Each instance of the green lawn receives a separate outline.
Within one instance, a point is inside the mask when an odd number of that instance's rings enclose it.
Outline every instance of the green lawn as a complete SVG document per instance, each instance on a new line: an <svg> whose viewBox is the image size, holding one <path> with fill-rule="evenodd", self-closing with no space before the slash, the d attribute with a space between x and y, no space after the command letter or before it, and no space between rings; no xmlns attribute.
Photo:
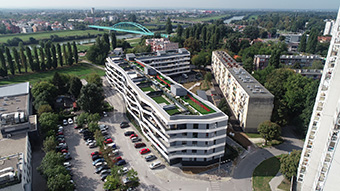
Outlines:
<svg viewBox="0 0 340 191"><path fill-rule="evenodd" d="M92 35L105 33L105 31L91 30L67 30L65 31L55 31L45 32L29 33L25 33L5 35L0 35L0 43L8 42L6 41L9 39L13 39L11 38L17 37L23 40L24 41L28 41L31 36L37 40L46 39L50 39L50 36L53 35L58 35L59 37L74 36L78 35L79 36L88 35L89 32Z"/></svg>
<svg viewBox="0 0 340 191"><path fill-rule="evenodd" d="M105 75L105 71L94 67L87 64L77 64L77 65L70 66L72 67L67 66L53 70L43 72L35 73L31 73L20 75L15 76L5 80L0 80L0 85L12 84L17 83L25 82L29 81L32 84L38 81L44 81L52 78L53 74L57 71L60 73L64 74L73 75L77 76L82 79L86 77L89 74L93 73L97 73L101 76Z"/></svg>
<svg viewBox="0 0 340 191"><path fill-rule="evenodd" d="M205 21L216 20L230 16L230 14L225 14L227 15L221 15L208 17L196 18L184 18L180 20L195 21L199 21L197 22L203 21L203 22Z"/></svg>
<svg viewBox="0 0 340 191"><path fill-rule="evenodd" d="M205 104L202 103L203 105L207 107L210 111L205 110L204 108L197 104L189 98L188 99L182 98L185 102L187 102L195 109L199 112L204 115L204 114L208 114L216 112Z"/></svg>
<svg viewBox="0 0 340 191"><path fill-rule="evenodd" d="M149 87L145 87L140 89L145 92L148 91L154 92L155 90L153 88Z"/></svg>
<svg viewBox="0 0 340 191"><path fill-rule="evenodd" d="M248 20L256 20L258 17L258 15L253 15L249 16Z"/></svg>
<svg viewBox="0 0 340 191"><path fill-rule="evenodd" d="M174 114L179 112L180 111L176 108L177 109L166 110L166 111L170 116Z"/></svg>
<svg viewBox="0 0 340 191"><path fill-rule="evenodd" d="M290 185L291 185L290 181L285 178L284 179L278 187L280 189L286 191L290 191Z"/></svg>
<svg viewBox="0 0 340 191"><path fill-rule="evenodd" d="M262 136L258 133L244 133L250 138L262 138Z"/></svg>
<svg viewBox="0 0 340 191"><path fill-rule="evenodd" d="M132 47L134 47L138 45L140 41L140 38L133 38L131 39L126 39L127 43L128 41Z"/></svg>
<svg viewBox="0 0 340 191"><path fill-rule="evenodd" d="M156 101L158 104L163 103L169 104L169 102L161 96L157 96L159 97L153 97L152 99Z"/></svg>
<svg viewBox="0 0 340 191"><path fill-rule="evenodd" d="M93 44L94 43L91 43L87 44L81 44L83 45L78 44L76 45L77 47L78 52L81 51L85 51L89 49Z"/></svg>
<svg viewBox="0 0 340 191"><path fill-rule="evenodd" d="M280 166L280 162L278 158L276 157L272 157L260 163L255 169L253 173L253 180L252 184L253 188L254 191L271 191L269 183L272 178L278 173Z"/></svg>

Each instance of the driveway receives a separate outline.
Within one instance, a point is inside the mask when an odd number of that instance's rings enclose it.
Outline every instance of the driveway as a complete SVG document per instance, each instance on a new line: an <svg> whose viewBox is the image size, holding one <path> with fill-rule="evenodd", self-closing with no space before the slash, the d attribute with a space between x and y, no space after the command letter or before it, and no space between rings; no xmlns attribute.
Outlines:
<svg viewBox="0 0 340 191"><path fill-rule="evenodd" d="M76 190L99 191L103 191L103 183L100 179L100 176L94 173L94 168L92 164L92 161L90 157L91 152L98 150L98 148L93 148L91 149L86 146L81 134L77 130L73 128L73 125L69 125L64 128L65 138L68 145L72 160L69 161L72 165L73 179L76 185Z"/></svg>

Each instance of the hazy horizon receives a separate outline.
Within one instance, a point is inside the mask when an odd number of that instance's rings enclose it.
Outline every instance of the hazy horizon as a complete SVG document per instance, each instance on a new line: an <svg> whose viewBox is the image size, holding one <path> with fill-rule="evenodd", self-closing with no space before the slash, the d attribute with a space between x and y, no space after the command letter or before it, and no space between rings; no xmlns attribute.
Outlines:
<svg viewBox="0 0 340 191"><path fill-rule="evenodd" d="M11 1L1 2L1 8L4 9L89 9L93 7L106 10L111 9L234 9L273 10L338 10L340 5L339 0L328 0L321 2L317 0L304 0L296 1L292 0L280 1L277 2L272 0L242 0L238 1L224 0L186 0L188 1L178 0L166 1L146 0L142 1L138 0L131 0L127 2L107 0L102 0L98 1L94 0L61 0L57 1L35 0L13 0Z"/></svg>

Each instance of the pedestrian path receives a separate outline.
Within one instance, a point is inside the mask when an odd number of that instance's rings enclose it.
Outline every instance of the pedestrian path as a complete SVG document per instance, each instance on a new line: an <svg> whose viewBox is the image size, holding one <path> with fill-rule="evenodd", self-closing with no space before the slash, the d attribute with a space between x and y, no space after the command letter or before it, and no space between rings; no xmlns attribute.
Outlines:
<svg viewBox="0 0 340 191"><path fill-rule="evenodd" d="M272 179L269 183L270 187L272 191L282 191L281 189L277 188L281 183L284 179L284 177L279 171L273 179L272 177Z"/></svg>
<svg viewBox="0 0 340 191"><path fill-rule="evenodd" d="M220 191L221 190L220 186L220 182L216 181L218 182L210 182L211 191Z"/></svg>

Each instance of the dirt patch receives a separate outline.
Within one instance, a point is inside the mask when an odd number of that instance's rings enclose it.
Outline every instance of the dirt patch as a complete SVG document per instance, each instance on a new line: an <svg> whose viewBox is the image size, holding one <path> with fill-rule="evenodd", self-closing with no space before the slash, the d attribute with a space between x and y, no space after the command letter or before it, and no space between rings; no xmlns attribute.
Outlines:
<svg viewBox="0 0 340 191"><path fill-rule="evenodd" d="M212 165L208 167L196 167L198 168L190 167L183 167L181 168L184 173L187 174L198 174L204 172L208 170L213 169L218 167L218 164L213 164L215 165Z"/></svg>

